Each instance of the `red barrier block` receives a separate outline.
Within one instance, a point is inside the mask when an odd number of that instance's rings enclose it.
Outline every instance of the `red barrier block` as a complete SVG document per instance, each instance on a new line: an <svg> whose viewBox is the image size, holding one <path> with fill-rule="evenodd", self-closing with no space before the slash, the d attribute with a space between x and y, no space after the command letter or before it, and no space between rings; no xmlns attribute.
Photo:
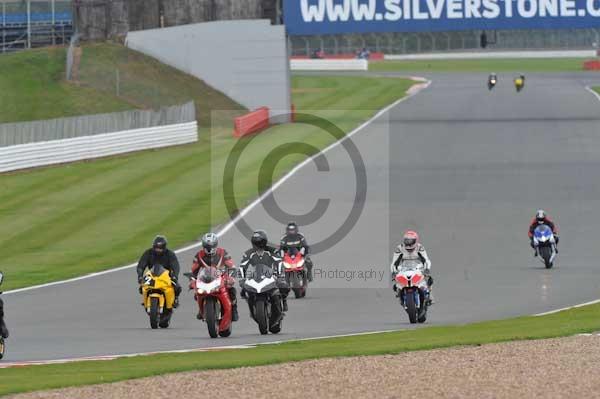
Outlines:
<svg viewBox="0 0 600 399"><path fill-rule="evenodd" d="M269 127L270 123L269 118L270 111L268 107L261 107L261 108L242 116L235 118L234 123L234 137L241 137L259 132Z"/></svg>
<svg viewBox="0 0 600 399"><path fill-rule="evenodd" d="M592 60L584 62L583 68L586 70L600 70L600 60Z"/></svg>

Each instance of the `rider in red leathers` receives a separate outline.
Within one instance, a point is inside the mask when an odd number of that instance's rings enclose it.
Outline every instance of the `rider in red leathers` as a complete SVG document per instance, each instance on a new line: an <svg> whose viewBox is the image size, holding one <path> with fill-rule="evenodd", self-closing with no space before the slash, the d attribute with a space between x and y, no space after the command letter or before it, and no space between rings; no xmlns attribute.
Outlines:
<svg viewBox="0 0 600 399"><path fill-rule="evenodd" d="M218 247L218 238L216 234L212 233L206 233L202 239L202 249L195 255L192 267L192 276L197 277L200 270L204 267L214 267L218 269L226 268L229 279L228 284L228 291L232 306L232 321L238 321L239 317L237 307L237 293L234 285L235 281L234 276L237 274L235 265L231 257L224 248ZM202 319L202 315L199 311L197 318Z"/></svg>

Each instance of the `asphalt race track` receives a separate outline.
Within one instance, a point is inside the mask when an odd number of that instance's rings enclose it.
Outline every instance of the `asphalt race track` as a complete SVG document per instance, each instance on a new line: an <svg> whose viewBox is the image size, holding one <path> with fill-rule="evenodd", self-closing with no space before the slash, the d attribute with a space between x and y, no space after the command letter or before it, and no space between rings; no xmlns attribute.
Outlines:
<svg viewBox="0 0 600 399"><path fill-rule="evenodd" d="M182 303L169 330L152 330L140 304L133 268L71 283L4 296L11 335L6 361L44 360L242 344L370 331L411 328L406 315L394 298L389 285L390 253L405 228L418 229L433 261L436 301L426 325L441 325L532 314L600 298L600 276L598 234L600 218L600 102L583 88L592 75L530 75L525 90L517 95L510 81L511 75L500 75L500 85L492 92L487 91L485 75L431 75L433 82L428 89L402 103L352 138L366 166L366 200L363 211L354 228L335 245L313 256L319 270L306 299L292 300L281 335L260 336L256 324L249 319L245 302L240 303L241 320L234 325L233 335L226 339L209 339L205 325L194 318L196 309L189 292L182 295ZM355 204L355 174L349 157L341 145L326 154L331 171L319 172L311 163L276 190L274 197L287 212L307 213L319 198L331 198L327 213L317 222L303 229L311 242L321 241L339 227ZM556 269L546 270L533 256L526 237L527 225L537 206L547 209L561 228L561 247ZM276 242L284 229L259 205L245 218L251 226L265 228ZM249 242L234 227L221 240L238 261ZM188 270L193 250L179 257Z"/></svg>

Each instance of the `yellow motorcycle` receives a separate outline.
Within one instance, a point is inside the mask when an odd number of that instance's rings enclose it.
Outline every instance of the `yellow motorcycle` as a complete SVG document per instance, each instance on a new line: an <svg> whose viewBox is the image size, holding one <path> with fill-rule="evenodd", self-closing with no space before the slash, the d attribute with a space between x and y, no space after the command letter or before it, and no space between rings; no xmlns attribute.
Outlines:
<svg viewBox="0 0 600 399"><path fill-rule="evenodd" d="M517 92L519 92L524 88L525 82L525 76L523 75L518 76L520 77L515 78L515 80L514 81Z"/></svg>
<svg viewBox="0 0 600 399"><path fill-rule="evenodd" d="M174 307L175 297L175 289L169 271L160 265L156 265L151 268L146 270L141 284L142 304L150 318L150 325L152 329L163 328L168 328Z"/></svg>

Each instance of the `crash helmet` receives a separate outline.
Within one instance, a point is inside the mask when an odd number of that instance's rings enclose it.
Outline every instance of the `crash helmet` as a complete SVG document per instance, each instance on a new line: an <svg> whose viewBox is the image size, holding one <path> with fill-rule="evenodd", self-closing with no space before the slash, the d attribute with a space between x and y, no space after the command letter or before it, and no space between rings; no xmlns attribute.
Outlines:
<svg viewBox="0 0 600 399"><path fill-rule="evenodd" d="M286 227L286 233L289 234L297 234L299 230L298 227L297 223L293 221L292 221L288 223Z"/></svg>
<svg viewBox="0 0 600 399"><path fill-rule="evenodd" d="M153 241L152 248L154 252L154 253L159 254L159 255L164 253L167 249L168 242L165 236L161 235L157 235L154 239Z"/></svg>
<svg viewBox="0 0 600 399"><path fill-rule="evenodd" d="M542 224L546 222L546 218L547 216L545 211L541 209L538 209L536 213L536 219L538 224Z"/></svg>
<svg viewBox="0 0 600 399"><path fill-rule="evenodd" d="M419 242L419 236L417 232L410 230L406 232L405 233L403 237L403 242L404 248L410 252L414 251L416 249Z"/></svg>
<svg viewBox="0 0 600 399"><path fill-rule="evenodd" d="M251 242L254 248L263 250L267 247L268 239L266 232L263 230L256 230L253 234L251 238Z"/></svg>
<svg viewBox="0 0 600 399"><path fill-rule="evenodd" d="M215 234L211 232L205 234L202 238L202 244L203 250L209 255L214 255L218 246L218 236Z"/></svg>

